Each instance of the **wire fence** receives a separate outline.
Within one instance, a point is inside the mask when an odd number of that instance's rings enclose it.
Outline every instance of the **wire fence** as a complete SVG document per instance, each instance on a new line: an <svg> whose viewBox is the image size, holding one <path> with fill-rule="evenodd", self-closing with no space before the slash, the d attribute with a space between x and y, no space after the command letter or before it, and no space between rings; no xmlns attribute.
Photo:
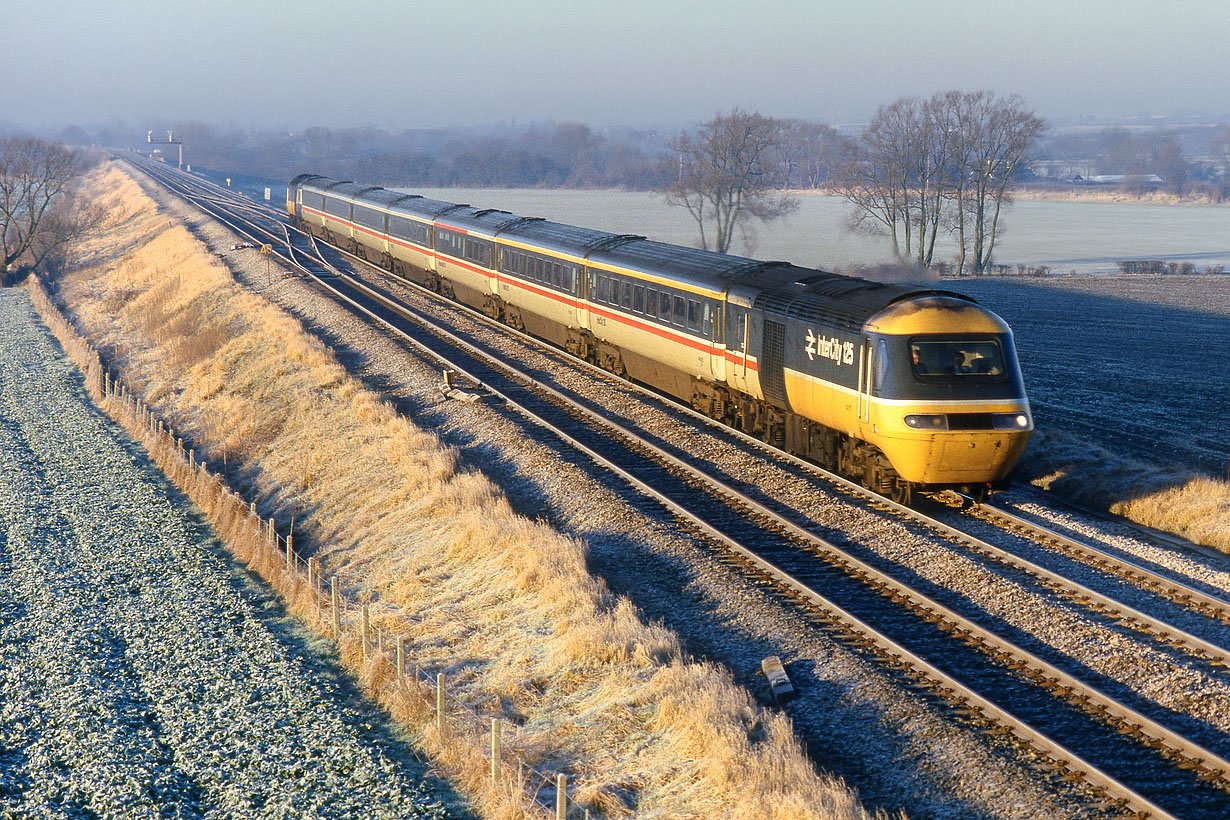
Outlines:
<svg viewBox="0 0 1230 820"><path fill-rule="evenodd" d="M83 373L87 390L105 413L124 427L142 444L160 470L204 512L230 550L260 574L311 627L333 639L342 657L358 667L356 671L393 715L433 719L434 737L442 750L479 759L487 799L511 804L525 815L560 820L589 818L591 808L568 795L584 785L581 780L570 781L566 772L542 771L527 762L517 749L515 728L498 716L484 715L449 694L446 672L418 665L407 649L407 637L373 625L371 607L346 595L339 575L323 572L320 561L297 550L292 526L281 528L275 518L261 519L254 500L247 500L195 454L196 450L123 381L102 354L72 326L37 277L31 277L30 288L35 306L72 361Z"/></svg>

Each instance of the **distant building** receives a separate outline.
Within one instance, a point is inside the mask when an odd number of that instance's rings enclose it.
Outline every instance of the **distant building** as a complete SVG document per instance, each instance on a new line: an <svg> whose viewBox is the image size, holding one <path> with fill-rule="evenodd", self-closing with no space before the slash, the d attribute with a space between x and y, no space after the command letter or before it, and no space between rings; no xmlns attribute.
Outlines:
<svg viewBox="0 0 1230 820"><path fill-rule="evenodd" d="M1121 185L1127 183L1150 185L1163 185L1166 181L1156 174L1138 175L1112 174L1100 174L1086 177L1084 181L1088 184L1109 185Z"/></svg>
<svg viewBox="0 0 1230 820"><path fill-rule="evenodd" d="M1034 160L1029 166L1034 176L1040 180L1053 181L1076 181L1078 177L1087 180L1094 166L1094 160Z"/></svg>

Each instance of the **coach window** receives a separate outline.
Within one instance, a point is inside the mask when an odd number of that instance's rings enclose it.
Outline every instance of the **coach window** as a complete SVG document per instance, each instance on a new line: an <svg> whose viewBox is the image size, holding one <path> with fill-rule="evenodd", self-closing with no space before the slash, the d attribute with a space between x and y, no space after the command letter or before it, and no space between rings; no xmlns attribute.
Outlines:
<svg viewBox="0 0 1230 820"><path fill-rule="evenodd" d="M658 293L655 289L647 288L646 293L645 315L656 318L658 311Z"/></svg>
<svg viewBox="0 0 1230 820"><path fill-rule="evenodd" d="M688 328L694 331L699 331L701 323L701 307L700 303L694 300L688 300L688 319L687 324Z"/></svg>
<svg viewBox="0 0 1230 820"><path fill-rule="evenodd" d="M638 313L643 313L645 308L645 288L638 285L634 286L633 297L633 310Z"/></svg>
<svg viewBox="0 0 1230 820"><path fill-rule="evenodd" d="M622 281L620 284L620 306L626 309L631 309L631 298L632 286L630 282L626 281Z"/></svg>
<svg viewBox="0 0 1230 820"><path fill-rule="evenodd" d="M664 292L660 295L659 310L659 317L663 322L671 322L671 306L672 294Z"/></svg>
<svg viewBox="0 0 1230 820"><path fill-rule="evenodd" d="M702 328L701 329L703 334L708 339L711 335L712 327L713 323L712 318L713 306L706 302L703 306Z"/></svg>
<svg viewBox="0 0 1230 820"><path fill-rule="evenodd" d="M573 268L570 266L563 266L562 277L562 286L567 292L572 292L573 288Z"/></svg>
<svg viewBox="0 0 1230 820"><path fill-rule="evenodd" d="M674 323L680 327L684 327L686 322L686 300L682 297L677 295L673 297L673 319Z"/></svg>

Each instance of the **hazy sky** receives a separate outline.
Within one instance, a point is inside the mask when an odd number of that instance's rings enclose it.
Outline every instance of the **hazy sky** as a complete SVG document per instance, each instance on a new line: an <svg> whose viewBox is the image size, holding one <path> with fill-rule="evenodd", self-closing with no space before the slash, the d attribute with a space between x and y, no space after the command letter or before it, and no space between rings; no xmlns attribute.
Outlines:
<svg viewBox="0 0 1230 820"><path fill-rule="evenodd" d="M1230 3L1225 0L930 0L604 0L432 0L161 0L0 0L0 122L40 128L123 120L139 127L183 119L266 127L374 125L398 128L554 119L598 125L674 125L697 121L735 105L769 114L841 123L865 121L883 102L953 88L1020 93L1043 117L1060 119L1170 113L1181 109L1230 114Z"/></svg>

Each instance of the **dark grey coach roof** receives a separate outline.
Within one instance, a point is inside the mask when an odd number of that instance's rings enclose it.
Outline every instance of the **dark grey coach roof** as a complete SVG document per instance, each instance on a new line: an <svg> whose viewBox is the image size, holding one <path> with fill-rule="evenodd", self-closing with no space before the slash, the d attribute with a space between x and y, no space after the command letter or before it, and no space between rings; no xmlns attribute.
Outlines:
<svg viewBox="0 0 1230 820"><path fill-rule="evenodd" d="M720 291L724 290L730 283L763 275L775 282L780 279L776 273L785 263L764 262L747 258L653 241L642 238L633 239L596 250L589 257L590 261L654 275L663 275L694 286Z"/></svg>
<svg viewBox="0 0 1230 820"><path fill-rule="evenodd" d="M405 200L422 198L421 196L393 191L382 188L372 188L361 193L355 200L357 204L370 204L386 210L396 203Z"/></svg>
<svg viewBox="0 0 1230 820"><path fill-rule="evenodd" d="M553 252L579 257L583 257L594 247L602 243L613 239L616 235L607 232L549 221L534 217L522 217L506 225L500 230L499 237L523 240Z"/></svg>
<svg viewBox="0 0 1230 820"><path fill-rule="evenodd" d="M443 212L437 217L437 227L453 227L491 237L504 226L516 221L519 217L509 212L496 209L460 206L454 210Z"/></svg>
<svg viewBox="0 0 1230 820"><path fill-rule="evenodd" d="M439 215L453 209L463 207L454 203L417 196L400 201L391 207L390 211L394 213L402 213L415 216L421 219L432 220Z"/></svg>

